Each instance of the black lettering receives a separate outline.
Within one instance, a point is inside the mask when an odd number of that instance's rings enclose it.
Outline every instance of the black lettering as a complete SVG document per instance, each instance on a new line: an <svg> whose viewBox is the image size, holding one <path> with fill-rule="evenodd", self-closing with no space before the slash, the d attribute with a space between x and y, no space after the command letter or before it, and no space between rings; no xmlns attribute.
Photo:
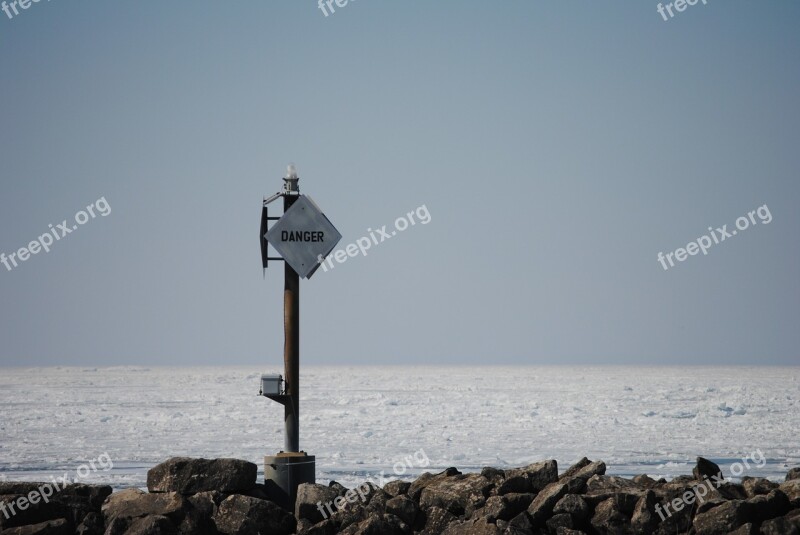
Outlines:
<svg viewBox="0 0 800 535"><path fill-rule="evenodd" d="M290 241L289 238L289 232L285 231L281 231L281 240L284 241Z"/></svg>

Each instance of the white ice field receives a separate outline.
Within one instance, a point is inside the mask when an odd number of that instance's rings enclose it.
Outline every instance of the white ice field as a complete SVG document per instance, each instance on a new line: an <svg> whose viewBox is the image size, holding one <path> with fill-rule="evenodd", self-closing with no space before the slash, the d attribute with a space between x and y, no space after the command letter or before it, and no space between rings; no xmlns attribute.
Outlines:
<svg viewBox="0 0 800 535"><path fill-rule="evenodd" d="M583 456L606 461L610 474L667 477L689 473L698 454L720 463L727 477L732 463L758 450L768 459L763 468L750 464L743 474L782 480L788 467L800 465L800 367L305 367L301 379L301 448L316 456L318 482L339 481L348 486L384 471L384 478L393 475L393 466L423 449L431 463L429 467L415 466L401 477L454 466L463 471L478 471L482 466L514 467L545 459L557 459L560 471ZM257 394L262 370L250 367L168 368L117 367L113 368L0 368L0 480L41 481L66 474L84 482L104 482L117 488L145 486L147 469L172 456L244 458L257 464L263 473L263 456L283 449L283 407ZM83 480L76 475L77 467L107 452L115 466L110 472L96 471Z"/></svg>

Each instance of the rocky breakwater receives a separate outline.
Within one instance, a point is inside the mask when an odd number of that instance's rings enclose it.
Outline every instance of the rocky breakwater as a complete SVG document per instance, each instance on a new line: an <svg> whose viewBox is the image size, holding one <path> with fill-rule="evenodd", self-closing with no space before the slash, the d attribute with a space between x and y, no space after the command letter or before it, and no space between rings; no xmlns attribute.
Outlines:
<svg viewBox="0 0 800 535"><path fill-rule="evenodd" d="M515 469L484 468L480 473L463 474L453 467L437 474L426 473L414 481L393 481L380 488L368 483L351 490L333 481L330 485L301 484L294 512L286 511L269 500L266 487L256 483L256 465L231 458L214 460L175 458L153 468L148 474L148 492L131 489L112 494L109 487L71 485L51 497L46 504L40 502L5 518L0 508L0 535L45 535L60 534L103 535L215 534L232 535L330 535L341 533L352 535L496 535L692 534L701 535L729 534L800 535L800 469L792 469L782 483L747 476L738 484L724 479L718 465L700 457L692 475L681 476L669 482L642 475L630 479L606 475L606 464L583 459L559 475L556 461L550 460ZM37 484L1 483L0 504L18 504L18 500L38 488Z"/></svg>

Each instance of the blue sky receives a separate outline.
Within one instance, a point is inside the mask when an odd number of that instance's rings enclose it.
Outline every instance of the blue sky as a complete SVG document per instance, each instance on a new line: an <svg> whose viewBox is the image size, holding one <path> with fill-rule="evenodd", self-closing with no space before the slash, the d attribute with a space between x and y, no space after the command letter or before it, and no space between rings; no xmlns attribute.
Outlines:
<svg viewBox="0 0 800 535"><path fill-rule="evenodd" d="M282 266L261 273L257 234L261 198L278 190L288 162L298 164L301 191L313 197L343 234L342 246L424 204L432 219L302 284L302 361L319 364L797 364L800 341L798 280L800 77L800 7L798 3L708 0L665 22L656 11L657 2L401 1L356 0L327 17L311 1L71 2L55 0L36 4L11 19L0 12L0 252L9 255L103 196L112 213L94 219L9 272L0 264L0 365L280 364L282 351ZM766 203L773 218L665 271L656 256L674 250Z"/></svg>

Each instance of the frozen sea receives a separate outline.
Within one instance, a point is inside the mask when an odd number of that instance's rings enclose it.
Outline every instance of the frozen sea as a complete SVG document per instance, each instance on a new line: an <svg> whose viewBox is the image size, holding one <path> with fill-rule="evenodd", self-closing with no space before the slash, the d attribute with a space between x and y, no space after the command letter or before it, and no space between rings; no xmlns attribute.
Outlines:
<svg viewBox="0 0 800 535"><path fill-rule="evenodd" d="M383 472L386 478L394 474L394 465L409 467L401 478L454 466L463 471L478 471L482 466L514 467L545 459L557 459L560 471L583 456L605 460L610 474L629 476L642 473L667 478L690 473L696 456L703 455L720 464L728 477L731 464L755 452L763 453L767 464L746 468L743 474L782 480L788 467L800 465L800 367L304 367L301 379L301 448L316 456L318 482L334 479L350 486ZM153 368L133 367L91 368L0 368L0 480L44 480L67 473L75 481L110 484L116 488L145 487L147 469L171 456L232 457L254 461L263 474L263 456L283 449L283 407L257 395L262 370L254 367ZM114 462L113 470L76 473L79 466L106 453ZM431 463L426 467L411 457L422 449Z"/></svg>

